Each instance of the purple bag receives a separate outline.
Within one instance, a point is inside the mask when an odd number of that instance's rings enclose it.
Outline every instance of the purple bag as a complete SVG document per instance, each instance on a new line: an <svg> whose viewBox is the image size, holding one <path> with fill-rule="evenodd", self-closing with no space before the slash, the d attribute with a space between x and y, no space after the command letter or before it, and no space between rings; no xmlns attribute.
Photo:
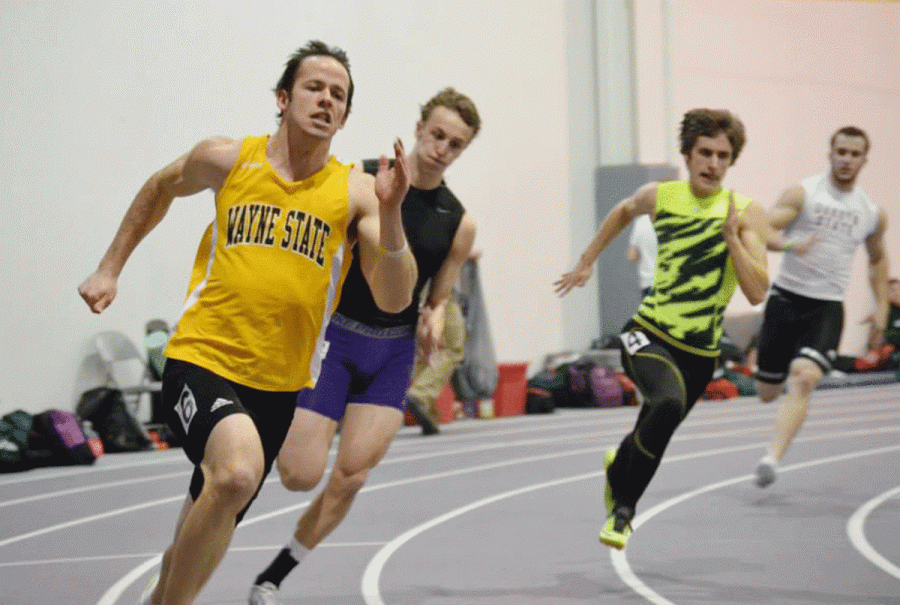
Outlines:
<svg viewBox="0 0 900 605"><path fill-rule="evenodd" d="M590 376L590 386L595 406L604 408L621 406L623 403L623 387L611 369L602 365L596 365L591 369Z"/></svg>
<svg viewBox="0 0 900 605"><path fill-rule="evenodd" d="M48 450L52 455L43 463L51 465L70 465L93 464L96 457L84 433L76 416L70 412L54 409L35 414L29 440L29 448Z"/></svg>
<svg viewBox="0 0 900 605"><path fill-rule="evenodd" d="M591 385L590 376L593 368L593 364L589 362L580 361L569 365L568 370L567 388L569 393L569 407L594 407L595 403Z"/></svg>

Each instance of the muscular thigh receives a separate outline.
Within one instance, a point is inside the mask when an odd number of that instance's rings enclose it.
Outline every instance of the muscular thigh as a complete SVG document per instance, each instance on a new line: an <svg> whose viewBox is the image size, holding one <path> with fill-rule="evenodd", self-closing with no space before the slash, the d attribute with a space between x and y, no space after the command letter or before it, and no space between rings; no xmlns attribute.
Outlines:
<svg viewBox="0 0 900 605"><path fill-rule="evenodd" d="M328 455L337 427L337 422L329 417L301 407L296 407L289 431L278 456L278 470L282 476L302 478L302 483L308 487L318 482L324 472L328 459Z"/></svg>
<svg viewBox="0 0 900 605"><path fill-rule="evenodd" d="M340 466L345 473L352 474L374 467L386 453L392 441L402 424L403 415L398 408L365 404L350 404L342 426L336 464Z"/></svg>

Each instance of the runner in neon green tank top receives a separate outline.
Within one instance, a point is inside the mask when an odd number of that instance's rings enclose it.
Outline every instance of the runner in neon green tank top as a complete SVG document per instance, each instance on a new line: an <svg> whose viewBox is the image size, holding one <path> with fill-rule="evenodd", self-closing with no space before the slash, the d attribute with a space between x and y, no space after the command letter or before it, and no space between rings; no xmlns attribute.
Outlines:
<svg viewBox="0 0 900 605"><path fill-rule="evenodd" d="M634 430L624 437L618 449L608 451L603 461L606 468L606 519L600 533L600 542L621 550L629 539L635 508L660 463L671 436L709 383L718 354L724 311L737 285L752 304L761 303L769 286L765 241L767 232L766 213L759 203L723 188L722 180L742 149L745 140L743 123L727 110L694 109L686 113L681 124L681 147L688 173L687 181L646 184L611 209L574 269L553 284L559 296L588 281L599 253L639 215L650 214L659 243L654 285L621 336L623 366L645 397Z"/></svg>
<svg viewBox="0 0 900 605"><path fill-rule="evenodd" d="M680 348L699 355L716 357L722 333L722 317L737 284L736 274L721 230L728 213L732 193L722 189L716 194L704 199L697 198L686 181L662 182L657 186L655 228L659 240L656 271L651 291L643 300L635 320L649 331ZM743 195L734 195L735 209L741 213L752 201Z"/></svg>

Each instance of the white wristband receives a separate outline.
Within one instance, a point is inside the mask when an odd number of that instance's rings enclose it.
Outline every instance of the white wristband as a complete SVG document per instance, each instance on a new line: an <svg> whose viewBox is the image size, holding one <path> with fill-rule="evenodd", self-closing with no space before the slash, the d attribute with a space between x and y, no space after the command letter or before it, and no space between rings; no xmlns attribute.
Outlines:
<svg viewBox="0 0 900 605"><path fill-rule="evenodd" d="M407 242L404 242L403 248L396 250L389 250L383 246L379 245L378 248L380 254L389 258L399 258L404 256L409 247Z"/></svg>

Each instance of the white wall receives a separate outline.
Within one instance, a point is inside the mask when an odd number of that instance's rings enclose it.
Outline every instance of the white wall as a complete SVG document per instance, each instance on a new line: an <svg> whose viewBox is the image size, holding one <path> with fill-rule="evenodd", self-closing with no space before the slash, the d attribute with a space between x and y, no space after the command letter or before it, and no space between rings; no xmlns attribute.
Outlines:
<svg viewBox="0 0 900 605"><path fill-rule="evenodd" d="M3 159L0 169L0 410L71 408L86 382L97 380L85 363L95 331L120 328L139 342L147 318L177 319L197 241L212 215L211 195L177 200L167 217L136 251L121 277L119 298L102 316L92 316L76 294L76 286L94 269L135 192L149 174L212 133L236 137L273 131L275 107L271 90L288 55L309 38L320 38L349 51L357 88L352 116L332 146L339 159L350 160L388 150L394 135L410 143L419 105L444 85L454 85L474 98L483 116L484 130L447 174L447 181L479 221L478 245L485 249L481 271L499 359L536 361L549 351L584 346L598 333L596 288L588 287L560 301L552 294L551 281L570 267L593 233L593 170L599 162L597 83L593 16L612 6L605 0L334 0L238 2L156 0L146 4L91 0L79 3L0 0L0 149ZM893 198L900 173L900 50L895 32L900 30L900 6L876 3L713 0L633 0L636 19L638 158L642 162L672 161L673 141L657 142L693 106L731 107L746 121L750 140L728 182L769 206L783 187L825 167L828 134L840 124L855 122L871 132L874 146L861 183L893 216L889 246L893 267L900 266L895 235L900 211ZM859 266L851 288L847 326L850 349L861 341L856 321L867 312L865 270Z"/></svg>
<svg viewBox="0 0 900 605"><path fill-rule="evenodd" d="M565 9L563 0L340 0L239 2L155 0L146 4L94 0L79 2L0 2L0 87L3 91L0 181L0 335L4 349L0 372L0 413L15 409L72 408L80 391L97 377L83 367L94 332L119 328L140 343L145 321L155 317L177 320L197 242L212 216L211 194L176 200L168 216L134 253L120 278L118 299L103 315L93 316L77 296L76 286L96 267L135 192L149 175L210 134L236 137L273 131L276 126L273 87L289 54L310 38L319 38L348 50L357 89L348 125L336 138L332 150L345 161L388 151L395 135L411 143L420 104L445 85L453 85L473 98L483 117L483 131L447 175L448 183L479 222L477 245L483 248L482 275L499 360L534 360L561 346L562 312L549 283L569 263L568 178Z"/></svg>
<svg viewBox="0 0 900 605"><path fill-rule="evenodd" d="M866 130L872 139L869 159L858 182L890 214L887 244L893 275L900 275L900 247L897 236L900 217L897 195L900 178L900 9L898 3L711 0L679 0L673 3L674 41L675 120L692 107L726 107L736 112L744 122L748 132L746 147L727 177L729 185L770 207L783 189L803 178L826 170L830 136L838 128L852 123ZM863 348L867 331L858 322L872 310L865 251L857 252L846 302L846 317L842 351L857 354ZM750 308L745 299L737 293L732 304L733 311ZM769 257L773 275L780 262L779 254Z"/></svg>

